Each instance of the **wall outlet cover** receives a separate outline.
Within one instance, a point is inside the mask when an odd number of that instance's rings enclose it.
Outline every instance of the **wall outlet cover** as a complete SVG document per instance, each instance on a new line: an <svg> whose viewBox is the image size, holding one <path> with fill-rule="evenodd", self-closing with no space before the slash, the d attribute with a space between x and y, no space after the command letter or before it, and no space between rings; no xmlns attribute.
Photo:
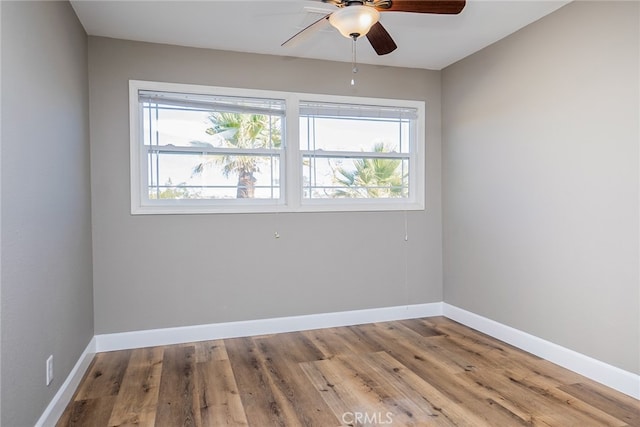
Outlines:
<svg viewBox="0 0 640 427"><path fill-rule="evenodd" d="M51 355L47 358L46 363L46 384L48 387L51 383L53 379L53 355Z"/></svg>

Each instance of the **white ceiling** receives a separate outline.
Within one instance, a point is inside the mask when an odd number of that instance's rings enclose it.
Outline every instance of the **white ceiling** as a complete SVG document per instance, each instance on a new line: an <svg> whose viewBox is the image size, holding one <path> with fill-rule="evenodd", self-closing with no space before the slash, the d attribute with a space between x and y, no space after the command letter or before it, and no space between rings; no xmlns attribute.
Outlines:
<svg viewBox="0 0 640 427"><path fill-rule="evenodd" d="M72 5L87 33L91 35L194 47L351 62L351 41L329 26L296 46L281 47L282 42L326 13L337 10L334 6L315 0L275 0L143 1L105 1L71 0ZM395 40L399 48L389 55L377 56L365 38L359 40L357 50L358 62L363 63L439 70L499 40L566 4L571 0L505 0L501 1L481 0L468 0L465 9L458 15L438 15L390 12L382 13L380 21Z"/></svg>

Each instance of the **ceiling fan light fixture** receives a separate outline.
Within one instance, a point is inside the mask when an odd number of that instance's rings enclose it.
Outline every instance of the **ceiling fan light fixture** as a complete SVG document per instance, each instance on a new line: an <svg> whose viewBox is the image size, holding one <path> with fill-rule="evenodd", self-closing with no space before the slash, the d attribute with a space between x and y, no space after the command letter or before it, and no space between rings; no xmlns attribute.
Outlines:
<svg viewBox="0 0 640 427"><path fill-rule="evenodd" d="M366 35L372 26L378 22L380 16L378 11L372 7L360 5L354 5L341 8L329 16L329 23L336 28L342 35L348 38L357 38Z"/></svg>

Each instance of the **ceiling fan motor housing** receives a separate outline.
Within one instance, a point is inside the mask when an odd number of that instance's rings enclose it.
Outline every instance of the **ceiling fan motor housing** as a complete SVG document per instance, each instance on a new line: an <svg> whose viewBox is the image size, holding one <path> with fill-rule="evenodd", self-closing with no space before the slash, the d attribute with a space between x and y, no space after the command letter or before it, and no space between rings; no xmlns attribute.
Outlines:
<svg viewBox="0 0 640 427"><path fill-rule="evenodd" d="M348 38L357 38L367 34L371 27L378 22L380 14L375 8L359 4L342 8L330 15L329 20L330 24L336 28L344 36Z"/></svg>
<svg viewBox="0 0 640 427"><path fill-rule="evenodd" d="M386 9L391 7L392 0L321 0L326 3L331 3L339 7L345 7L353 5L362 5L371 6L382 9Z"/></svg>

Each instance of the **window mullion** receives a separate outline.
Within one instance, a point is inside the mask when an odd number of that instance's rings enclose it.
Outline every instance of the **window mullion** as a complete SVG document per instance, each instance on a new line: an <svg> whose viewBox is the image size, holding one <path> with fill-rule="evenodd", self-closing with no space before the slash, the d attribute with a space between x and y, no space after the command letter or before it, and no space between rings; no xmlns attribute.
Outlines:
<svg viewBox="0 0 640 427"><path fill-rule="evenodd" d="M410 154L406 153L388 152L371 152L363 151L361 152L347 151L311 150L301 150L302 157L332 158L364 159L370 158L393 159L405 160L410 159Z"/></svg>
<svg viewBox="0 0 640 427"><path fill-rule="evenodd" d="M145 147L149 153L167 154L188 154L221 155L227 155L225 154L244 156L254 155L263 156L278 156L283 151L280 149L262 149L258 148L254 149L244 148L240 148L202 147L178 147L170 145L156 147L152 146L145 146Z"/></svg>
<svg viewBox="0 0 640 427"><path fill-rule="evenodd" d="M285 185L284 192L286 198L284 203L292 210L296 210L301 206L302 188L302 158L300 152L300 138L299 134L300 130L299 119L299 98L292 94L287 97L286 104L286 117L287 117L285 129L286 135L286 146L285 150L286 156L285 161L281 162L284 168Z"/></svg>

